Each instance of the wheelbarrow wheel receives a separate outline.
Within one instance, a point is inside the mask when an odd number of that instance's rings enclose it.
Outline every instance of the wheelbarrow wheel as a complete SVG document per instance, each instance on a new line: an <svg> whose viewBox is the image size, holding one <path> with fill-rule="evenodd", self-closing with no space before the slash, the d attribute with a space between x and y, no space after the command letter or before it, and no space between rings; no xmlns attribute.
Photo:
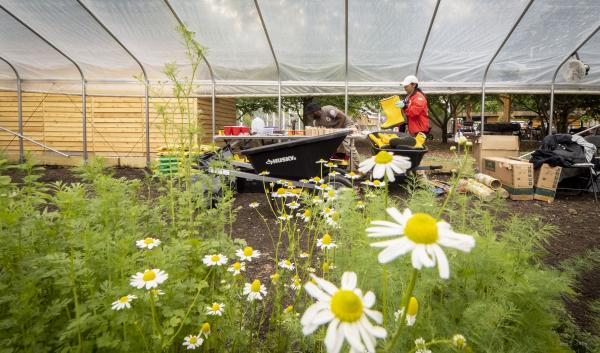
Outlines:
<svg viewBox="0 0 600 353"><path fill-rule="evenodd" d="M328 184L331 185L333 189L337 190L346 187L352 187L352 182L348 179L344 177L339 175L336 175L331 177L331 182Z"/></svg>

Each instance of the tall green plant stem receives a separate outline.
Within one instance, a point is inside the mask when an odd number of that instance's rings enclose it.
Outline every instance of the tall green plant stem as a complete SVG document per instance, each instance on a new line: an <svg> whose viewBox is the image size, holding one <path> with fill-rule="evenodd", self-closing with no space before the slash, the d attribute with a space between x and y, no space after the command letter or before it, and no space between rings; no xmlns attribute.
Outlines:
<svg viewBox="0 0 600 353"><path fill-rule="evenodd" d="M391 341L386 350L386 352L391 352L395 345L400 335L405 324L406 317L408 310L408 302L412 295L416 282L418 275L418 269L413 269L412 275L406 292L404 297L402 303L403 312L400 319L399 325Z"/></svg>

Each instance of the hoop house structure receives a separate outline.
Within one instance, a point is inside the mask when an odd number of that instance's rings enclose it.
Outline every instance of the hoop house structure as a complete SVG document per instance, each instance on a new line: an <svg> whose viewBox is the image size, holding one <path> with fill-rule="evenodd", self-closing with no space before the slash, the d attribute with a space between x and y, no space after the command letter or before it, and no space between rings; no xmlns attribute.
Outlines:
<svg viewBox="0 0 600 353"><path fill-rule="evenodd" d="M210 130L215 135L215 107L218 97L278 96L281 114L281 96L397 94L401 89L399 82L408 74L417 74L425 91L432 93L476 93L485 97L485 93L600 93L600 3L596 0L434 0L412 1L374 0L106 0L0 0L0 90L15 92L20 98L24 92L55 93L80 96L84 157L86 153L86 96L131 96L141 98L145 116L146 158L150 155L149 92L167 79L162 71L165 64L175 62L184 76L190 72L184 47L175 27L185 25L206 49L202 68L193 79L198 85L195 96L208 99L212 108ZM564 79L565 63L576 53L592 69L583 79L573 82ZM14 120L23 121L21 109L15 109ZM17 129L21 140L24 131Z"/></svg>

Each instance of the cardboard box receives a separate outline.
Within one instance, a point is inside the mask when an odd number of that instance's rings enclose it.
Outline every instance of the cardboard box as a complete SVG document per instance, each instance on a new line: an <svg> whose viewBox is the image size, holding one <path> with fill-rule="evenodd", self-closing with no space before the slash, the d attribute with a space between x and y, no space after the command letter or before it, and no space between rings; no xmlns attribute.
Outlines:
<svg viewBox="0 0 600 353"><path fill-rule="evenodd" d="M534 200L533 166L531 163L499 157L483 157L483 168L482 172L501 181L504 187L508 192L512 200Z"/></svg>
<svg viewBox="0 0 600 353"><path fill-rule="evenodd" d="M562 170L562 168L558 166L556 167L552 167L547 164L543 164L539 169L534 171L534 178L535 182L534 193L534 199L549 202L553 202L556 194L556 191Z"/></svg>
<svg viewBox="0 0 600 353"><path fill-rule="evenodd" d="M474 143L473 150L473 155L476 161L476 165L479 171L483 171L483 159L487 157L516 157L519 153L519 140L518 136L490 135L483 135Z"/></svg>

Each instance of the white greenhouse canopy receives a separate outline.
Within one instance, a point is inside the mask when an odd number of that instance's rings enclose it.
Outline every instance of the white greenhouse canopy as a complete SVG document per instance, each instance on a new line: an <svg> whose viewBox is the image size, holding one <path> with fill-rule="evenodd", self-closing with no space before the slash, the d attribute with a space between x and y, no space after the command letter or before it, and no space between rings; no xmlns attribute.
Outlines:
<svg viewBox="0 0 600 353"><path fill-rule="evenodd" d="M0 0L0 90L16 90L16 73L24 91L80 94L84 85L89 95L145 95L145 84L134 77L146 77L151 87L157 87L168 78L161 72L165 64L176 62L184 76L189 74L185 48L176 28L180 24L187 26L206 50L201 68L194 79L199 84L198 95L234 96L350 94L392 94L401 91L400 83L406 75L416 74L427 92L463 92L480 93L485 82L485 92L528 92L549 93L555 78L555 93L600 93L600 0L590 0L274 0ZM562 65L575 54L591 68L589 74L577 82L567 82L562 74L568 65Z"/></svg>

